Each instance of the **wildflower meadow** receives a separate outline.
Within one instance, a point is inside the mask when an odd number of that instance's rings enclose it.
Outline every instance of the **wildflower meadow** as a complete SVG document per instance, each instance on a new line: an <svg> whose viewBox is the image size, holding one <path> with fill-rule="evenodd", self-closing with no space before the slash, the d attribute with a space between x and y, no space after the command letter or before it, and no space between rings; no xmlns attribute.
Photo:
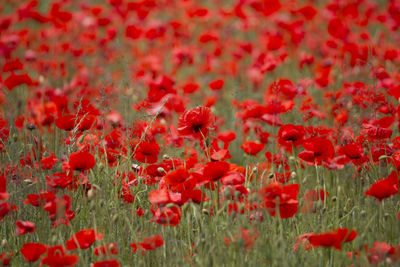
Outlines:
<svg viewBox="0 0 400 267"><path fill-rule="evenodd" d="M400 266L400 101L400 0L392 0L105 0L1 0L0 6L0 266L79 266L102 267L125 266Z"/></svg>

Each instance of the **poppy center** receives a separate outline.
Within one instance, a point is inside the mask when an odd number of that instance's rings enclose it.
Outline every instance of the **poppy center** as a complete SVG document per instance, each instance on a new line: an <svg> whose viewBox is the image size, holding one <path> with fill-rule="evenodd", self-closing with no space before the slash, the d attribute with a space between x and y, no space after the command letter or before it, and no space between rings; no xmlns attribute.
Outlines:
<svg viewBox="0 0 400 267"><path fill-rule="evenodd" d="M202 124L194 124L192 127L193 133L197 133L200 132L200 131L203 126Z"/></svg>

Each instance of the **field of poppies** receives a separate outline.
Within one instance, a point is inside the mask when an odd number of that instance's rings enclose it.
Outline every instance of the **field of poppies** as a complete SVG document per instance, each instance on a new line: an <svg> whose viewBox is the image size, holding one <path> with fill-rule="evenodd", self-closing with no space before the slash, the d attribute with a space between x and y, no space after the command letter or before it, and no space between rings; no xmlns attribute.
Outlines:
<svg viewBox="0 0 400 267"><path fill-rule="evenodd" d="M400 1L350 0L346 1L280 0L67 0L42 1L7 0L0 3L0 263L4 266L366 266L400 265L400 135Z"/></svg>

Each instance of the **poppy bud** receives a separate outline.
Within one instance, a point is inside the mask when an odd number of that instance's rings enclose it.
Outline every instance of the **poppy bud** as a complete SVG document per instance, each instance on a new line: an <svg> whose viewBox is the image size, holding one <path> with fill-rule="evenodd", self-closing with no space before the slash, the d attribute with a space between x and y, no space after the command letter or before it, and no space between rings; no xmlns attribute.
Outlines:
<svg viewBox="0 0 400 267"><path fill-rule="evenodd" d="M297 177L297 173L296 172L292 172L291 175L290 175L292 179L295 179Z"/></svg>
<svg viewBox="0 0 400 267"><path fill-rule="evenodd" d="M95 193L93 189L89 189L87 194L88 198L89 201L93 199L95 195Z"/></svg>
<svg viewBox="0 0 400 267"><path fill-rule="evenodd" d="M165 169L161 167L158 167L157 170L159 173L166 173Z"/></svg>
<svg viewBox="0 0 400 267"><path fill-rule="evenodd" d="M208 215L209 215L209 211L207 209L203 209L202 212L203 214Z"/></svg>
<svg viewBox="0 0 400 267"><path fill-rule="evenodd" d="M22 181L26 182L25 183L29 184L33 184L35 182L31 179L26 179Z"/></svg>
<svg viewBox="0 0 400 267"><path fill-rule="evenodd" d="M1 243L2 248L3 247L7 244L7 240L5 239L3 239Z"/></svg>
<svg viewBox="0 0 400 267"><path fill-rule="evenodd" d="M58 236L55 234L54 233L51 237L51 243L57 243L58 241Z"/></svg>
<svg viewBox="0 0 400 267"><path fill-rule="evenodd" d="M166 160L170 159L170 156L166 154L164 154L163 157L163 159L167 159Z"/></svg>

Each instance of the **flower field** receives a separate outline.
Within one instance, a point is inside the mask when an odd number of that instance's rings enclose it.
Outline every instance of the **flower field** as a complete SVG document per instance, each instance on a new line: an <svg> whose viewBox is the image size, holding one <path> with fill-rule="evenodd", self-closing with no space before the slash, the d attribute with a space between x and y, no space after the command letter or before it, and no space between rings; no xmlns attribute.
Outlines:
<svg viewBox="0 0 400 267"><path fill-rule="evenodd" d="M0 265L7 266L324 266L400 266L400 105L400 1L350 0L346 1L278 0L66 0L42 1L7 0L0 3Z"/></svg>

